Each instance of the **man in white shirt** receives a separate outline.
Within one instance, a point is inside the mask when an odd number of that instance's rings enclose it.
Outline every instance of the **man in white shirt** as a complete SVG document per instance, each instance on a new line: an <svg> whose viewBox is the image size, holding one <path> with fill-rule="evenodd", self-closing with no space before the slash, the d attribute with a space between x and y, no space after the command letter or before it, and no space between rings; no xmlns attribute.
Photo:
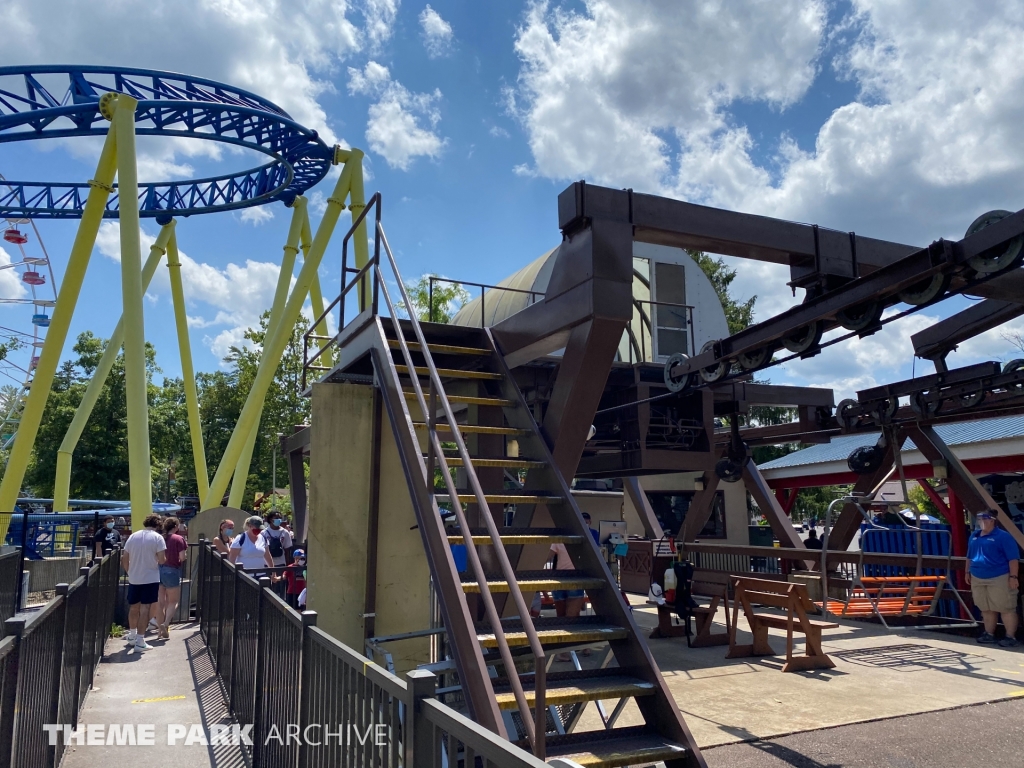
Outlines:
<svg viewBox="0 0 1024 768"><path fill-rule="evenodd" d="M151 607L158 603L160 579L159 566L166 562L166 543L160 531L162 519L158 514L152 514L145 518L142 529L132 534L125 543L121 563L122 567L128 574L129 633L127 638L138 653L153 648L145 642L145 633L150 617Z"/></svg>
<svg viewBox="0 0 1024 768"><path fill-rule="evenodd" d="M294 546L291 533L283 526L283 517L279 512L273 511L265 517L268 527L263 530L262 534L266 540L269 551L275 567L284 567L287 563L287 558Z"/></svg>

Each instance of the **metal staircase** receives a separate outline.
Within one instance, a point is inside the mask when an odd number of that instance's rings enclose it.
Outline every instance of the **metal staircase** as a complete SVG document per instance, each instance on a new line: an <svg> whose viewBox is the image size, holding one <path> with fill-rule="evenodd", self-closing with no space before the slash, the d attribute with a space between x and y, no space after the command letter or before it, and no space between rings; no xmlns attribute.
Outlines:
<svg viewBox="0 0 1024 768"><path fill-rule="evenodd" d="M377 195L364 214L376 206L375 250L372 259L372 314L364 315L362 333L372 334L371 359L408 483L461 688L470 717L505 737L523 744L541 759L565 758L587 767L641 766L664 760L671 767L696 768L705 764L645 642L551 454L551 450L487 329L463 328L399 319L400 310L387 285L397 283L404 308L412 305L379 220L380 200ZM600 731L558 733L548 708L622 699L635 701L644 725L615 728L619 705ZM585 589L595 615L570 618L530 618L529 604L535 591ZM605 668L548 673L553 654L596 643L609 643ZM564 543L576 567L574 571L518 571L515 566L525 548L548 547ZM545 508L553 525L540 528L519 524ZM467 568L461 574L456 568L451 546L465 545ZM339 297L344 318L344 294L368 272L342 266L356 276ZM507 472L524 479L520 487L508 487ZM388 314L377 314L378 293L384 297ZM381 262L390 265L392 281L386 281Z"/></svg>

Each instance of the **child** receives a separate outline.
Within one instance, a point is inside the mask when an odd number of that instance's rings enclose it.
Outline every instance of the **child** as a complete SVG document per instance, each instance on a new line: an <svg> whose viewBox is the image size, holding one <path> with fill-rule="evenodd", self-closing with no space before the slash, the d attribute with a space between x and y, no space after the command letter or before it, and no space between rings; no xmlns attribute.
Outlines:
<svg viewBox="0 0 1024 768"><path fill-rule="evenodd" d="M301 610L299 598L300 594L304 592L306 585L305 579L306 561L304 550L298 548L293 551L293 562L283 571L283 575L275 577L273 581L280 581L282 577L287 581L286 594L286 601L293 609Z"/></svg>

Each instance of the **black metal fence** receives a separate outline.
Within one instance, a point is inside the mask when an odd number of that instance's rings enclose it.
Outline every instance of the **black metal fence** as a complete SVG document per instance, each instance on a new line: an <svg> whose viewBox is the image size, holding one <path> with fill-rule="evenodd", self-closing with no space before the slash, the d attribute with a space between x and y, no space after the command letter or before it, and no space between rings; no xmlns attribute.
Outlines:
<svg viewBox="0 0 1024 768"><path fill-rule="evenodd" d="M232 713L242 727L252 724L251 768L400 768L548 768L547 764L435 699L436 676L427 670L413 670L402 680L316 627L316 612L295 612L271 590L268 577L257 581L205 544L199 551L196 594L200 627Z"/></svg>
<svg viewBox="0 0 1024 768"><path fill-rule="evenodd" d="M110 630L116 598L120 551L116 551L87 569L71 584L58 585L55 598L39 611L30 615L9 617L5 623L6 636L0 643L0 768L56 768L63 753L62 739L51 740L43 726L49 724L75 724Z"/></svg>
<svg viewBox="0 0 1024 768"><path fill-rule="evenodd" d="M18 587L20 572L20 551L16 549L0 556L0 637L4 637L4 630L3 623L16 613L16 603L18 596Z"/></svg>

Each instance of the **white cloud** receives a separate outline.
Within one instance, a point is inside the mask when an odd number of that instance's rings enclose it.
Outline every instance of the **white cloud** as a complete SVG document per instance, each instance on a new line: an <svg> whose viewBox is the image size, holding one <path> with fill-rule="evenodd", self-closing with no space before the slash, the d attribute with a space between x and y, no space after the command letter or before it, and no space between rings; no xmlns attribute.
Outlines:
<svg viewBox="0 0 1024 768"><path fill-rule="evenodd" d="M433 159L439 157L447 141L439 137L435 129L441 117L436 105L442 95L439 90L429 93L412 93L391 77L388 68L374 61L369 61L363 70L349 67L349 93L374 97L379 100L369 107L366 137L371 149L382 156L391 167L407 170L415 157L424 156ZM421 124L421 119L429 123L429 129Z"/></svg>
<svg viewBox="0 0 1024 768"><path fill-rule="evenodd" d="M533 3L516 35L515 49L522 62L518 90L505 93L526 128L539 174L556 179L585 177L599 183L626 183L640 189L661 190L672 176L671 140L684 142L722 130L728 124L722 108L738 99L763 101L781 109L800 99L812 82L825 19L824 3L781 0L776 2L680 3L676 0L587 0L585 12L550 11L548 2Z"/></svg>
<svg viewBox="0 0 1024 768"><path fill-rule="evenodd" d="M239 215L239 217L242 222L251 224L256 227L267 222L274 218L274 212L267 206L256 206L243 209Z"/></svg>
<svg viewBox="0 0 1024 768"><path fill-rule="evenodd" d="M447 22L428 4L420 14L419 19L422 30L421 34L429 57L436 58L447 55L451 50L453 38L453 31L451 25Z"/></svg>
<svg viewBox="0 0 1024 768"><path fill-rule="evenodd" d="M0 246L0 300L21 299L28 297L29 293L20 279L20 274L15 268L5 267L15 262L5 249Z"/></svg>
<svg viewBox="0 0 1024 768"><path fill-rule="evenodd" d="M271 307L280 269L280 264L247 260L244 265L229 263L223 268L197 261L179 249L182 279L186 301L191 308L197 303L205 304L215 312L215 319L209 320L200 315L189 317L189 327L202 328L216 326L230 326L213 337L208 336L203 339L214 354L222 357L233 343L237 346L247 328L258 327L260 314ZM100 253L116 262L120 262L120 232L118 222L103 222L97 237L96 246ZM162 262L155 274L149 290L156 295L169 292L167 271ZM143 230L140 237L143 254L147 255L156 237Z"/></svg>
<svg viewBox="0 0 1024 768"><path fill-rule="evenodd" d="M393 27L401 0L364 0L365 5L363 11L366 21L366 32L370 45L371 52L378 52L383 43L390 39L393 33Z"/></svg>
<svg viewBox="0 0 1024 768"><path fill-rule="evenodd" d="M489 133L492 137L499 138L509 138L510 136L509 132L503 128L495 125L490 128Z"/></svg>
<svg viewBox="0 0 1024 768"><path fill-rule="evenodd" d="M31 0L8 0L0 5L0 26L9 32L0 51L0 65L52 63L54 51L60 51L59 60L86 61L98 65L127 65L183 72L219 80L257 93L281 105L298 122L318 131L328 144L338 139L319 98L335 89L331 80L339 64L361 50L374 49L391 37L399 0L367 0L361 5L366 26L362 28L352 21L354 4L349 0L318 0L290 5L276 0L180 0L174 3L68 2L58 4ZM140 179L191 176L189 164L178 159L191 155L181 144L168 145L165 139L146 147L140 136ZM208 142L194 142L205 147L200 153L220 152ZM130 30L124 27L125 13L131 14ZM113 41L111 45L95 45L101 38Z"/></svg>

